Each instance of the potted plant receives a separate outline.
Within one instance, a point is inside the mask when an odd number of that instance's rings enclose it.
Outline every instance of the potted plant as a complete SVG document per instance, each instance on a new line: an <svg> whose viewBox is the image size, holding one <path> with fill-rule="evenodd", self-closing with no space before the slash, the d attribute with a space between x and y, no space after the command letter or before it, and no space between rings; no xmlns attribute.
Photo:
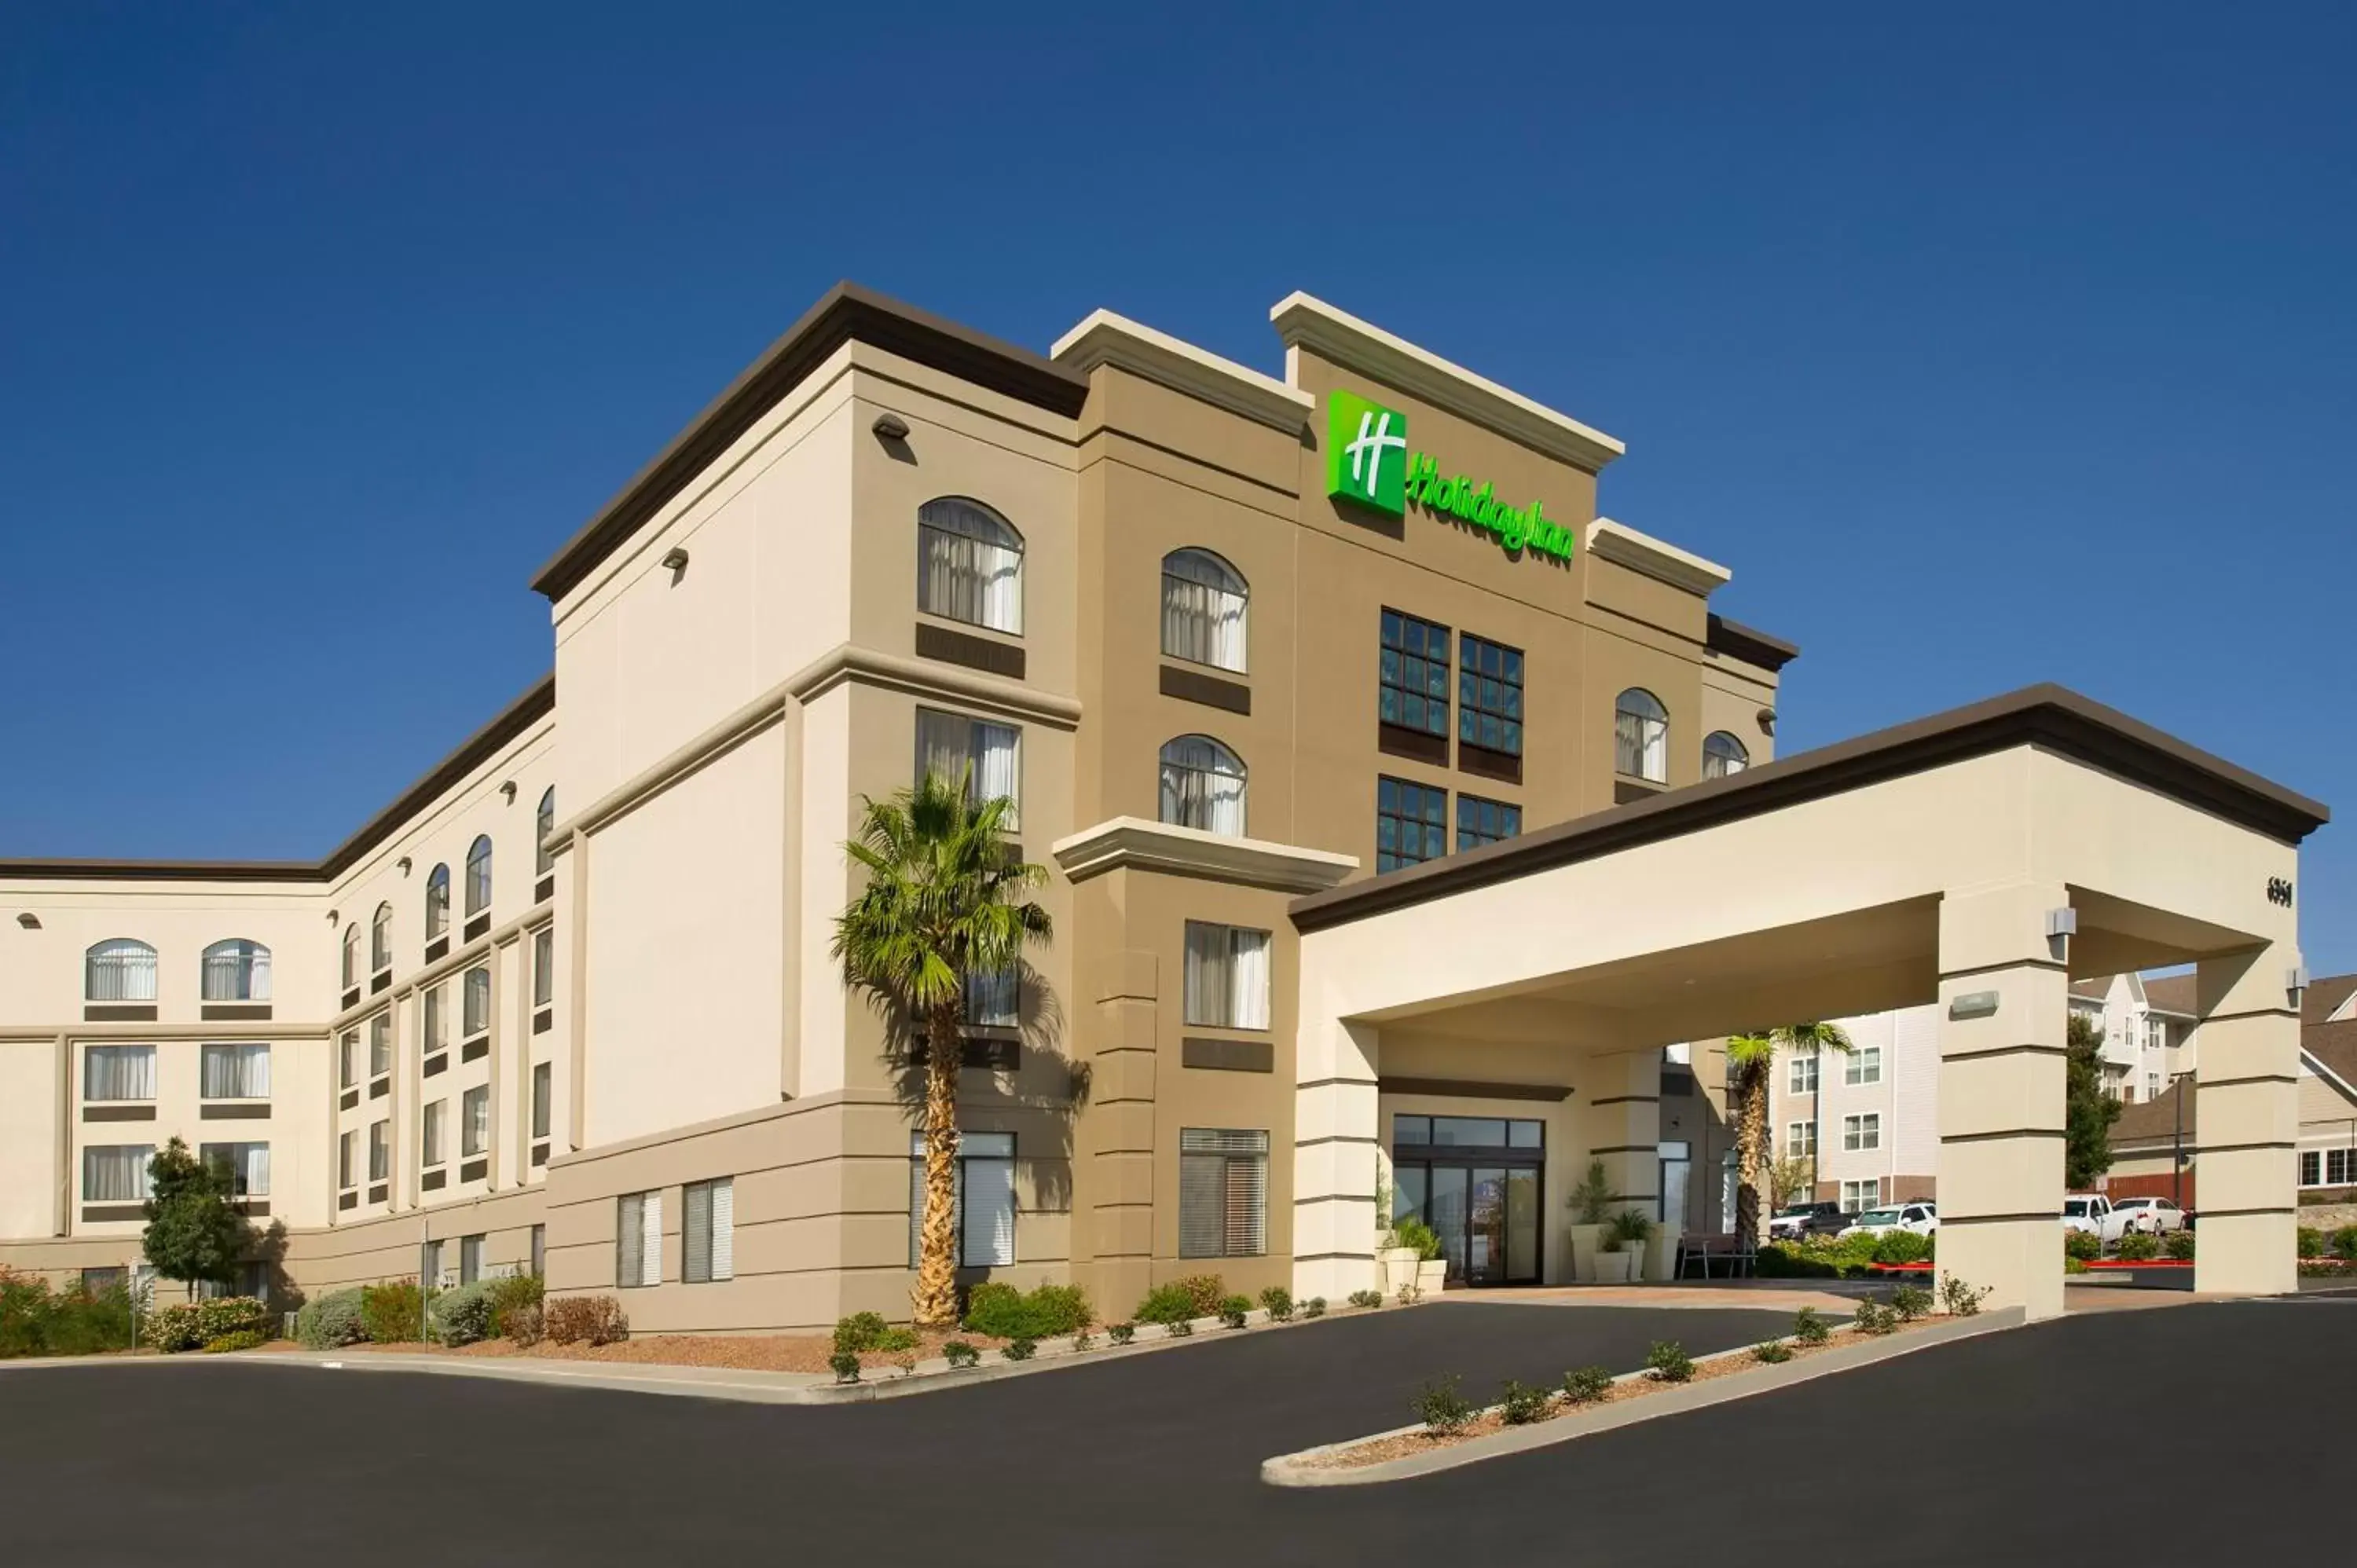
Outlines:
<svg viewBox="0 0 2357 1568"><path fill-rule="evenodd" d="M1598 1281L1598 1254L1608 1224L1613 1195L1603 1158L1591 1158L1582 1180L1571 1190L1566 1201L1576 1219L1566 1230L1570 1277L1582 1283Z"/></svg>
<svg viewBox="0 0 2357 1568"><path fill-rule="evenodd" d="M1411 1218L1399 1221L1394 1233L1403 1247L1413 1250L1416 1262L1412 1279L1418 1296L1436 1296L1445 1289L1447 1262L1441 1256L1441 1246L1437 1235L1421 1220Z"/></svg>
<svg viewBox="0 0 2357 1568"><path fill-rule="evenodd" d="M1593 1282L1607 1284L1629 1283L1631 1258L1620 1238L1608 1226L1599 1228L1602 1233L1594 1256Z"/></svg>
<svg viewBox="0 0 2357 1568"><path fill-rule="evenodd" d="M1609 1236L1630 1258L1626 1275L1631 1282L1641 1281L1646 1277L1644 1265L1649 1244L1655 1230L1653 1219L1638 1208L1625 1208L1613 1216L1609 1225Z"/></svg>
<svg viewBox="0 0 2357 1568"><path fill-rule="evenodd" d="M1386 1298L1395 1296L1402 1288L1415 1285L1420 1260L1418 1250L1401 1238L1398 1222L1392 1219L1392 1190L1389 1182L1379 1177L1374 1197L1380 1229L1376 1251L1377 1287Z"/></svg>

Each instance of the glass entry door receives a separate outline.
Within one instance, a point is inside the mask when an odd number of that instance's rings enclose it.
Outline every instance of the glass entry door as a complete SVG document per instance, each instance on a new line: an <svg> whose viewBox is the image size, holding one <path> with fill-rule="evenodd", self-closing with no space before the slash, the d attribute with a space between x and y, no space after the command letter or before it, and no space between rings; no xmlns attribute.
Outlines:
<svg viewBox="0 0 2357 1568"><path fill-rule="evenodd" d="M1544 1124L1536 1121L1400 1115L1394 1118L1394 1219L1418 1218L1437 1235L1450 1283L1480 1286L1538 1283L1541 1271L1540 1226L1544 1163Z"/></svg>

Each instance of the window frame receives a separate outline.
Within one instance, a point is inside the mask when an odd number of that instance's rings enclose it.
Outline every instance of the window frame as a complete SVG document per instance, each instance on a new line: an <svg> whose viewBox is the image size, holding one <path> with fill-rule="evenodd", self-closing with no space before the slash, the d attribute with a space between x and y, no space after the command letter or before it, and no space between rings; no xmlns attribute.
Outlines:
<svg viewBox="0 0 2357 1568"><path fill-rule="evenodd" d="M1523 810L1519 804L1480 796L1460 789L1456 795L1454 812L1456 830L1455 853L1462 853L1521 836ZM1469 828L1467 818L1469 806L1477 811L1495 811L1501 826L1508 830L1492 835L1478 823Z"/></svg>
<svg viewBox="0 0 2357 1568"><path fill-rule="evenodd" d="M1437 765L1446 766L1447 748L1454 730L1454 628L1387 606L1381 608L1379 620L1378 725L1403 732L1426 743L1438 741L1441 756ZM1412 723L1407 714L1419 711L1424 717ZM1419 689L1411 679L1419 674L1424 678ZM1435 705L1438 710L1438 723L1431 722ZM1437 641L1439 650L1437 658L1432 650ZM1422 645L1412 650L1411 640Z"/></svg>
<svg viewBox="0 0 2357 1568"><path fill-rule="evenodd" d="M1224 556L1201 546L1184 546L1168 553L1161 561L1161 615L1159 643L1161 657L1238 675L1249 674L1250 587L1243 574ZM1230 664L1217 657L1225 607L1217 601L1223 598L1235 600L1237 661ZM1218 584L1173 573L1172 564L1184 558L1201 561L1226 580ZM1196 652L1174 647L1174 629L1187 623L1189 618L1199 618ZM1173 602L1194 595L1206 602L1195 605Z"/></svg>
<svg viewBox="0 0 2357 1568"><path fill-rule="evenodd" d="M919 703L912 726L913 757L911 780L921 783L931 765L926 743L928 720L948 721L966 726L962 749L955 754L962 757L968 801L984 800L979 760L985 753L980 732L986 729L1006 732L1013 736L1012 761L1013 788L1006 796L1008 805L1000 825L1009 832L1020 831L1024 779L1026 740L1024 726L985 718L958 710Z"/></svg>
<svg viewBox="0 0 2357 1568"><path fill-rule="evenodd" d="M952 1223L957 1240L957 1268L1011 1267L1019 1257L1021 1197L1014 1177L1020 1147L1017 1134L1011 1132L969 1129L961 1131L952 1175ZM971 1245L973 1219L967 1204L975 1184L969 1178L969 1165L990 1165L995 1182L1003 1165L1007 1203L1007 1226L1003 1258L976 1258ZM910 1200L909 1267L915 1270L920 1262L924 1191L925 1131L920 1127L910 1131Z"/></svg>
<svg viewBox="0 0 2357 1568"><path fill-rule="evenodd" d="M1878 1111L1850 1113L1844 1115L1843 1129L1843 1152L1876 1152L1881 1148L1881 1114Z"/></svg>
<svg viewBox="0 0 2357 1568"><path fill-rule="evenodd" d="M1167 740L1157 751L1157 817L1161 822L1231 837L1249 837L1249 769L1235 750L1211 735L1192 731ZM1212 781L1234 779L1235 824L1232 829L1212 825L1222 800L1213 794ZM1209 765L1201 765L1173 757L1173 749L1191 743L1209 748ZM1202 822L1185 821L1189 784ZM1232 766L1232 772L1219 766L1222 762Z"/></svg>
<svg viewBox="0 0 2357 1568"><path fill-rule="evenodd" d="M1813 1119L1798 1119L1788 1122L1785 1156L1791 1158L1815 1158L1817 1154L1816 1140L1817 1122Z"/></svg>
<svg viewBox="0 0 2357 1568"><path fill-rule="evenodd" d="M393 1149L392 1122L387 1116L370 1122L368 1126L368 1179L371 1185L391 1181Z"/></svg>
<svg viewBox="0 0 2357 1568"><path fill-rule="evenodd" d="M1448 852L1450 823L1448 789L1387 774L1379 774L1376 782L1374 843L1376 873L1381 875L1446 857ZM1409 856L1400 853L1411 828L1415 830L1420 849L1437 842L1437 852ZM1412 814L1406 805L1411 791L1417 794L1419 810ZM1393 844L1387 848L1383 841L1385 823L1392 825ZM1423 811L1425 796L1438 801L1429 813ZM1387 792L1394 804L1386 807Z"/></svg>
<svg viewBox="0 0 2357 1568"><path fill-rule="evenodd" d="M494 1009L490 965L476 964L468 968L460 978L461 1002L460 1037L462 1041L471 1041L490 1032ZM482 1000L479 1020L476 1016L474 1003L479 994ZM479 984L475 983L478 975L482 977Z"/></svg>
<svg viewBox="0 0 2357 1568"><path fill-rule="evenodd" d="M1846 1056L1844 1066L1844 1081L1846 1086L1877 1086L1883 1081L1883 1053L1880 1045L1857 1047Z"/></svg>
<svg viewBox="0 0 2357 1568"><path fill-rule="evenodd" d="M726 1283L733 1280L733 1176L722 1176L683 1184L683 1284Z"/></svg>
<svg viewBox="0 0 2357 1568"><path fill-rule="evenodd" d="M372 976L389 972L393 966L392 938L393 908L390 901L380 903L371 918L370 931L371 972Z"/></svg>
<svg viewBox="0 0 2357 1568"><path fill-rule="evenodd" d="M420 1165L423 1169L437 1169L448 1164L448 1097L445 1095L427 1102L421 1108L420 1140Z"/></svg>
<svg viewBox="0 0 2357 1568"><path fill-rule="evenodd" d="M207 945L200 953L199 1001L210 1003L262 1003L272 1001L272 954L267 945L247 938L225 938ZM217 969L227 974L226 989L216 983Z"/></svg>
<svg viewBox="0 0 2357 1568"><path fill-rule="evenodd" d="M538 928L532 936L532 969L533 1005L535 1010L553 1006L554 968L554 926L552 921Z"/></svg>
<svg viewBox="0 0 2357 1568"><path fill-rule="evenodd" d="M459 1157L463 1160L488 1155L492 1141L490 1105L490 1087L488 1083L472 1086L462 1090L459 1097L460 1144Z"/></svg>
<svg viewBox="0 0 2357 1568"><path fill-rule="evenodd" d="M531 1136L536 1140L550 1138L553 1122L553 1062L544 1060L533 1064L531 1077Z"/></svg>
<svg viewBox="0 0 2357 1568"><path fill-rule="evenodd" d="M1819 1092L1821 1081L1821 1059L1818 1052L1794 1052L1788 1058L1787 1094L1813 1094Z"/></svg>
<svg viewBox="0 0 2357 1568"><path fill-rule="evenodd" d="M1028 547L1024 535L1001 513L978 499L964 495L944 495L930 499L917 508L916 586L915 604L920 614L1016 638L1023 637L1026 617ZM977 556L984 548L1006 552L1013 556L1011 626L990 619L991 578L979 573L984 564L979 558L964 568L937 557L928 535L967 541ZM969 589L978 603L975 615L961 614L956 606L960 585L952 580L942 583L936 607L936 567L950 573L972 569L977 573ZM970 509L979 519L1003 532L1004 538L991 540L981 533L946 526L946 520L958 515L959 509Z"/></svg>
<svg viewBox="0 0 2357 1568"><path fill-rule="evenodd" d="M157 1047L151 1042L86 1042L82 1047L81 1101L86 1104L154 1104L157 1098ZM107 1065L109 1078L126 1076L126 1068L118 1065L137 1061L145 1065L133 1076L145 1079L145 1094L93 1093L93 1068L102 1061Z"/></svg>
<svg viewBox="0 0 2357 1568"><path fill-rule="evenodd" d="M84 1001L91 1004L155 1004L159 1000L160 964L156 946L135 937L111 937L90 944L84 950L85 973ZM112 986L119 994L103 994L108 986L101 984L102 975L113 975Z"/></svg>
<svg viewBox="0 0 2357 1568"><path fill-rule="evenodd" d="M1668 708L1652 690L1636 685L1621 691L1615 698L1614 770L1617 777L1656 785L1668 784L1668 753L1671 716ZM1641 698L1651 706L1652 712L1631 704L1631 698ZM1634 769L1625 765L1633 754L1636 763Z"/></svg>
<svg viewBox="0 0 2357 1568"><path fill-rule="evenodd" d="M662 1284L662 1213L663 1188L658 1187L616 1196L616 1289L654 1288ZM640 1265L636 1278L626 1278L625 1263L635 1252ZM651 1251L646 1245L651 1229L654 1245Z"/></svg>
<svg viewBox="0 0 2357 1568"><path fill-rule="evenodd" d="M87 1144L82 1146L80 1165L81 1202L95 1205L144 1203L153 1196L152 1162L156 1154L156 1144ZM114 1183L105 1183L107 1191L95 1191L92 1177L99 1168L92 1156L111 1156L113 1165L128 1166L133 1151L137 1153L135 1179L132 1185L135 1190L128 1196L114 1192Z"/></svg>
<svg viewBox="0 0 2357 1568"><path fill-rule="evenodd" d="M466 884L464 915L469 920L490 909L493 897L494 845L490 834L483 833L478 835L469 847L465 863Z"/></svg>
<svg viewBox="0 0 2357 1568"><path fill-rule="evenodd" d="M1185 1026L1265 1034L1274 1028L1274 931L1228 923L1189 919L1184 922L1182 972L1182 1019ZM1199 984L1199 975L1216 962L1224 978L1218 986L1220 1017L1199 1016L1199 999L1208 1004L1211 998L1209 977ZM1260 975L1257 997L1248 996L1249 978L1238 961L1246 948L1258 946Z"/></svg>
<svg viewBox="0 0 2357 1568"><path fill-rule="evenodd" d="M199 1100L208 1102L238 1101L266 1101L272 1099L272 1045L269 1041L205 1042L199 1047ZM216 1076L210 1064L223 1058L234 1064L223 1076L242 1088L253 1089L250 1063L261 1062L259 1093L216 1094L210 1087Z"/></svg>
<svg viewBox="0 0 2357 1568"><path fill-rule="evenodd" d="M266 1139L224 1141L199 1142L197 1152L199 1159L209 1165L214 1164L214 1151L226 1151L223 1163L227 1165L233 1202L271 1197L270 1144ZM254 1186L247 1156L257 1149L261 1155L260 1185Z"/></svg>
<svg viewBox="0 0 2357 1568"><path fill-rule="evenodd" d="M1181 1259L1265 1257L1268 1253L1268 1162L1272 1140L1267 1129L1181 1128L1178 1154L1178 1255ZM1215 1165L1219 1188L1221 1245L1218 1251L1206 1250L1200 1243L1200 1233L1209 1227L1200 1215L1193 1228L1195 1241L1190 1245L1189 1202L1199 1198L1204 1168ZM1248 1189L1244 1200L1251 1211L1245 1225L1246 1231L1257 1230L1257 1245L1236 1245L1236 1183L1239 1171L1244 1172ZM1243 1140L1246 1147L1188 1147L1190 1141L1208 1145L1214 1140ZM1190 1162L1194 1162L1196 1180L1190 1185ZM1248 1145L1254 1137L1259 1141L1256 1151Z"/></svg>
<svg viewBox="0 0 2357 1568"><path fill-rule="evenodd" d="M553 872L555 856L547 841L554 825L555 787L552 784L545 788L535 809L534 832L535 836L535 877L544 877Z"/></svg>
<svg viewBox="0 0 2357 1568"><path fill-rule="evenodd" d="M446 862L436 864L426 878L425 894L425 938L429 942L448 933L451 911L451 874L449 865Z"/></svg>
<svg viewBox="0 0 2357 1568"><path fill-rule="evenodd" d="M1748 770L1750 766L1749 752L1738 736L1727 730L1715 730L1706 735L1703 743L1701 777L1706 779L1730 776Z"/></svg>
<svg viewBox="0 0 2357 1568"><path fill-rule="evenodd" d="M1463 748L1467 746L1501 757L1512 759L1512 770L1518 779L1526 740L1527 655L1523 650L1461 629L1458 636L1456 736L1459 744L1459 767L1464 765ZM1467 728L1482 729L1481 720L1496 719L1501 744L1492 745L1480 735L1468 735ZM1485 668L1482 654L1497 653L1501 673L1491 676ZM1499 687L1499 701L1493 704L1488 698L1488 686Z"/></svg>

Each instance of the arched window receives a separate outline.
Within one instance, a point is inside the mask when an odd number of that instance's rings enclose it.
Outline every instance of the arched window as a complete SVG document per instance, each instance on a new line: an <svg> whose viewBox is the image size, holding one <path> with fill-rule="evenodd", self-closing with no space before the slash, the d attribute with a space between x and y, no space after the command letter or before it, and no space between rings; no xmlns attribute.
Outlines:
<svg viewBox="0 0 2357 1568"><path fill-rule="evenodd" d="M536 865L535 876L546 876L554 868L554 854L548 841L554 821L554 791L553 784L545 789L538 804L535 820Z"/></svg>
<svg viewBox="0 0 2357 1568"><path fill-rule="evenodd" d="M1717 731L1706 736L1703 745L1702 775L1706 779L1743 772L1749 766L1748 750L1731 732Z"/></svg>
<svg viewBox="0 0 2357 1568"><path fill-rule="evenodd" d="M429 941L447 933L450 913L450 871L447 864L436 864L426 880L425 928L425 940Z"/></svg>
<svg viewBox="0 0 2357 1568"><path fill-rule="evenodd" d="M1245 671L1248 589L1243 578L1221 558L1201 549L1184 549L1167 555L1162 564L1162 652L1168 656L1238 672Z"/></svg>
<svg viewBox="0 0 2357 1568"><path fill-rule="evenodd" d="M271 951L266 946L246 939L230 939L212 943L202 951L200 999L209 1002L264 1002L271 999Z"/></svg>
<svg viewBox="0 0 2357 1568"><path fill-rule="evenodd" d="M355 918L346 924L342 940L341 984L348 988L358 983L360 928Z"/></svg>
<svg viewBox="0 0 2357 1568"><path fill-rule="evenodd" d="M92 945L86 951L86 999L91 1002L155 1002L157 996L157 959L155 948L135 939L110 939Z"/></svg>
<svg viewBox="0 0 2357 1568"><path fill-rule="evenodd" d="M491 900L492 843L488 835L480 835L471 844L466 859L466 895L465 912L469 918L487 909Z"/></svg>
<svg viewBox="0 0 2357 1568"><path fill-rule="evenodd" d="M392 965L391 930L393 912L390 903L382 903L378 908L372 918L371 929L371 972L380 972L390 969Z"/></svg>
<svg viewBox="0 0 2357 1568"><path fill-rule="evenodd" d="M1017 635L1022 632L1022 575L1024 545L1021 536L999 515L976 501L952 496L926 502L919 510L919 607L925 613Z"/></svg>
<svg viewBox="0 0 2357 1568"><path fill-rule="evenodd" d="M1246 818L1246 769L1231 749L1206 736L1191 735L1175 738L1165 745L1160 751L1160 822L1233 836L1244 835Z"/></svg>
<svg viewBox="0 0 2357 1568"><path fill-rule="evenodd" d="M1620 774L1656 783L1667 782L1667 712L1651 692L1633 687L1621 693L1616 703L1616 769Z"/></svg>

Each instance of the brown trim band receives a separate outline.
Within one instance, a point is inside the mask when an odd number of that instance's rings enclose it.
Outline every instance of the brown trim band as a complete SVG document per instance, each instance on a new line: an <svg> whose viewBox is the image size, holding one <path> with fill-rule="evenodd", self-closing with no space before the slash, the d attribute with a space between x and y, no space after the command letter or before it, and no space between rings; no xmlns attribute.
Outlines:
<svg viewBox="0 0 2357 1568"><path fill-rule="evenodd" d="M920 657L952 663L1018 681L1025 680L1028 662L1024 646L1000 642L929 622L919 621L914 628L914 652Z"/></svg>
<svg viewBox="0 0 2357 1568"><path fill-rule="evenodd" d="M1627 1103L1641 1103L1658 1104L1660 1096L1656 1095L1623 1095L1593 1099L1589 1103L1598 1107Z"/></svg>
<svg viewBox="0 0 2357 1568"><path fill-rule="evenodd" d="M84 1006L85 1022L153 1022L158 1018L158 1010L155 1004L91 1004Z"/></svg>
<svg viewBox="0 0 2357 1568"><path fill-rule="evenodd" d="M1573 1092L1572 1086L1416 1078L1383 1078L1375 1085L1381 1093L1452 1098L1515 1100L1554 1102L1568 1099Z"/></svg>
<svg viewBox="0 0 2357 1568"><path fill-rule="evenodd" d="M1265 1073L1274 1071L1274 1046L1271 1040L1189 1036L1182 1038L1182 1066L1190 1069Z"/></svg>
<svg viewBox="0 0 2357 1568"><path fill-rule="evenodd" d="M1652 1144L1596 1146L1587 1151L1589 1155L1598 1156L1622 1154L1658 1154L1658 1144ZM1625 1197L1631 1195L1620 1195Z"/></svg>
<svg viewBox="0 0 2357 1568"><path fill-rule="evenodd" d="M1801 654L1797 645L1724 618L1714 612L1708 614L1705 643L1707 649L1775 672Z"/></svg>
<svg viewBox="0 0 2357 1568"><path fill-rule="evenodd" d="M201 1004L199 1015L201 1021L268 1021L273 1015L271 1004Z"/></svg>
<svg viewBox="0 0 2357 1568"><path fill-rule="evenodd" d="M1986 755L2026 746L2046 749L2098 768L2286 844L2296 844L2330 819L2328 807L2061 686L2049 682L1563 822L1514 839L1297 899L1290 908L1297 929L1314 931L1508 880L1679 837Z"/></svg>
<svg viewBox="0 0 2357 1568"><path fill-rule="evenodd" d="M200 1120L238 1120L268 1119L272 1114L272 1106L268 1103L205 1103L200 1108Z"/></svg>
<svg viewBox="0 0 2357 1568"><path fill-rule="evenodd" d="M144 1205L84 1205L80 1211L81 1221L85 1223L108 1223L145 1219Z"/></svg>
<svg viewBox="0 0 2357 1568"><path fill-rule="evenodd" d="M81 1120L85 1122L113 1122L156 1120L157 1111L153 1103L134 1104L86 1104L81 1111Z"/></svg>
<svg viewBox="0 0 2357 1568"><path fill-rule="evenodd" d="M1942 1134L1938 1140L1941 1144L1965 1144L2028 1139L2061 1140L2066 1136L2065 1130L2057 1128L2015 1128L1968 1133Z"/></svg>
<svg viewBox="0 0 2357 1568"><path fill-rule="evenodd" d="M1200 703L1246 716L1252 712L1252 693L1249 684L1166 663L1159 666L1158 688L1162 695Z"/></svg>

